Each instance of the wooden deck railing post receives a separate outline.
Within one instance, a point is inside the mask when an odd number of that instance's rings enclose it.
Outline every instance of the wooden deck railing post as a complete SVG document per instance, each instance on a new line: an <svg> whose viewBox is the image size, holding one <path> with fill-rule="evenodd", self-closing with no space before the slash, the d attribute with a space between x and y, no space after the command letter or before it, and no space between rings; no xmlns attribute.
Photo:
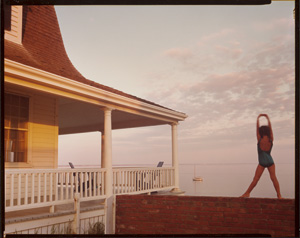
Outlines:
<svg viewBox="0 0 300 238"><path fill-rule="evenodd" d="M75 234L79 234L80 230L80 194L76 192L74 195L74 209L75 211L73 223L73 231Z"/></svg>

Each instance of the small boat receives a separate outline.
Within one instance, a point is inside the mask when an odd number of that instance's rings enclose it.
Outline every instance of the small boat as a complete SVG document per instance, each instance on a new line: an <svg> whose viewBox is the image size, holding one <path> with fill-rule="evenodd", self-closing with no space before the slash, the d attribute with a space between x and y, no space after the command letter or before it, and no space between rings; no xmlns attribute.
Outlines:
<svg viewBox="0 0 300 238"><path fill-rule="evenodd" d="M201 181L202 183L203 179L204 178L195 176L196 174L196 165L194 165L194 176L193 181Z"/></svg>
<svg viewBox="0 0 300 238"><path fill-rule="evenodd" d="M195 177L194 176L193 181L203 181L203 178L201 177Z"/></svg>

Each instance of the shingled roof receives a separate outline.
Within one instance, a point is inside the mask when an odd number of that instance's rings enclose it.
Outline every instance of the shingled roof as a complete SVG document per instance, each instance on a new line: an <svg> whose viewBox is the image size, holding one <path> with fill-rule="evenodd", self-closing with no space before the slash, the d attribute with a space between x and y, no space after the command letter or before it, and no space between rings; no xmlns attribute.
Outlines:
<svg viewBox="0 0 300 238"><path fill-rule="evenodd" d="M105 86L96 82L87 79L74 67L67 54L64 46L54 6L39 5L41 6L23 6L23 32L22 43L21 45L5 39L4 50L4 57L13 61L61 76L107 91L143 102L165 108L152 102L128 94L110 87Z"/></svg>

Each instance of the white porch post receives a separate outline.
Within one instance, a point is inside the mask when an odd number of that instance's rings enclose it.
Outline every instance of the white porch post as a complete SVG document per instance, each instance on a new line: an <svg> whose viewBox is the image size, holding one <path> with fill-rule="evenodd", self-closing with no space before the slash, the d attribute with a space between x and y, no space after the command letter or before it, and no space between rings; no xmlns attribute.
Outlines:
<svg viewBox="0 0 300 238"><path fill-rule="evenodd" d="M172 192L177 193L182 193L182 192L179 187L179 171L178 154L178 149L177 136L177 127L178 123L173 123L171 124L172 132L172 166L174 167L175 171L174 177L175 181L175 187L172 191Z"/></svg>
<svg viewBox="0 0 300 238"><path fill-rule="evenodd" d="M113 203L114 200L112 187L113 183L112 159L112 109L110 108L105 108L104 111L104 132L102 135L102 167L106 169L105 186L107 199L106 204L106 234L113 234L113 223L114 225L113 219L114 215L113 214L114 209L113 208L114 204Z"/></svg>
<svg viewBox="0 0 300 238"><path fill-rule="evenodd" d="M104 136L101 138L104 139L103 144L103 158L102 162L104 162L104 166L107 170L107 174L105 183L106 190L106 194L109 196L113 195L112 190L112 124L111 119L112 109L108 108L107 107L104 111Z"/></svg>

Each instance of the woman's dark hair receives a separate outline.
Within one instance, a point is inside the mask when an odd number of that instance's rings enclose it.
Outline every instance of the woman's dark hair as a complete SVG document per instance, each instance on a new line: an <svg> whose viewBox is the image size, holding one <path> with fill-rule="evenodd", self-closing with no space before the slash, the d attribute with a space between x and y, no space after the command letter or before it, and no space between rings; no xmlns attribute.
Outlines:
<svg viewBox="0 0 300 238"><path fill-rule="evenodd" d="M260 127L259 128L259 133L261 138L266 135L267 136L270 138L270 130L269 126L262 126Z"/></svg>

